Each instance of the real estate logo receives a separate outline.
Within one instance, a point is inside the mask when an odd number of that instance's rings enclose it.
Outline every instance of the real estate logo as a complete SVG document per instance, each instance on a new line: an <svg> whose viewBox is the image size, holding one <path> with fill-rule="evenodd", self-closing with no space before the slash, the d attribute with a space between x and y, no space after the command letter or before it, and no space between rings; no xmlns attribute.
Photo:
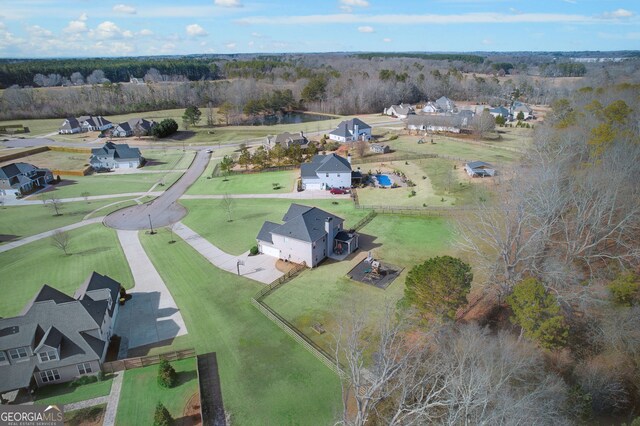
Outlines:
<svg viewBox="0 0 640 426"><path fill-rule="evenodd" d="M61 407L54 405L44 406L46 405L0 405L0 426L64 426L64 413Z"/></svg>

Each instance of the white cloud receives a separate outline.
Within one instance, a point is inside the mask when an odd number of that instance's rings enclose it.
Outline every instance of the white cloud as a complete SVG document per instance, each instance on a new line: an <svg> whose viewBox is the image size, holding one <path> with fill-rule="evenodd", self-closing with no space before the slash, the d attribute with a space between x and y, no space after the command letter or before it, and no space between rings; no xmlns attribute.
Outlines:
<svg viewBox="0 0 640 426"><path fill-rule="evenodd" d="M253 32L252 31L251 36L257 38L261 38L263 37L262 34L261 34L257 32Z"/></svg>
<svg viewBox="0 0 640 426"><path fill-rule="evenodd" d="M237 43L231 42L233 43L229 43L225 44L225 47L228 49L235 49L237 45L235 44Z"/></svg>
<svg viewBox="0 0 640 426"><path fill-rule="evenodd" d="M186 31L188 35L194 37L199 37L206 36L209 34L198 24L191 24L186 27Z"/></svg>
<svg viewBox="0 0 640 426"><path fill-rule="evenodd" d="M392 42L392 39L390 38L384 38L382 41L386 43L388 43Z"/></svg>
<svg viewBox="0 0 640 426"><path fill-rule="evenodd" d="M118 4L114 6L113 7L113 11L118 13L127 14L135 14L137 13L136 9L132 6L123 4Z"/></svg>
<svg viewBox="0 0 640 426"><path fill-rule="evenodd" d="M53 36L53 34L51 31L41 27L37 25L32 25L34 26L30 26L26 27L26 30L32 38L49 38Z"/></svg>
<svg viewBox="0 0 640 426"><path fill-rule="evenodd" d="M360 26L359 28L358 26L358 31L362 33L372 33L375 31L373 27L369 26Z"/></svg>
<svg viewBox="0 0 640 426"><path fill-rule="evenodd" d="M253 40L250 41L246 44L250 47L253 47L255 43L254 42Z"/></svg>
<svg viewBox="0 0 640 426"><path fill-rule="evenodd" d="M217 6L226 7L242 7L242 5L239 0L214 0L214 4Z"/></svg>
<svg viewBox="0 0 640 426"><path fill-rule="evenodd" d="M337 14L315 15L281 16L256 16L239 19L234 22L241 24L282 25L311 25L334 24L374 24L395 25L440 24L470 24L487 23L491 24L508 23L597 23L603 21L597 17L575 14L528 13L515 14L495 13L468 13L464 14L441 15L435 14L423 14L409 15L405 14L381 15Z"/></svg>
<svg viewBox="0 0 640 426"><path fill-rule="evenodd" d="M154 34L153 31L152 31L148 29L142 29L138 34L141 36L150 36Z"/></svg>
<svg viewBox="0 0 640 426"><path fill-rule="evenodd" d="M489 38L486 38L482 40L482 44L485 45L491 45L493 44L493 40Z"/></svg>
<svg viewBox="0 0 640 426"><path fill-rule="evenodd" d="M609 19L613 19L628 18L634 16L633 12L625 9L619 8L618 10L603 13L602 17Z"/></svg>
<svg viewBox="0 0 640 426"><path fill-rule="evenodd" d="M88 28L86 22L82 20L73 20L75 21L70 21L68 25L63 30L63 32L70 34L74 34L83 33L88 31Z"/></svg>
<svg viewBox="0 0 640 426"><path fill-rule="evenodd" d="M370 5L368 0L340 0L340 2L343 6L352 7L367 7Z"/></svg>
<svg viewBox="0 0 640 426"><path fill-rule="evenodd" d="M78 19L81 21L86 21L88 18L87 13L82 13Z"/></svg>
<svg viewBox="0 0 640 426"><path fill-rule="evenodd" d="M116 24L110 21L104 21L97 26L95 30L90 30L90 36L99 40L107 40L114 39L129 38L133 37L133 33L128 30L123 30L119 28Z"/></svg>

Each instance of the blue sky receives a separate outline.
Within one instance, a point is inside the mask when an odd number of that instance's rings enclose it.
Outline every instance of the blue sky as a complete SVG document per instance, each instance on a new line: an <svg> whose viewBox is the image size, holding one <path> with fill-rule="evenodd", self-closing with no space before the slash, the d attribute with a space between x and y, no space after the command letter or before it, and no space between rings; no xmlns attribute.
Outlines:
<svg viewBox="0 0 640 426"><path fill-rule="evenodd" d="M486 51L605 50L640 49L640 0L296 0L179 0L0 0L0 57L113 56L212 53L365 51Z"/></svg>

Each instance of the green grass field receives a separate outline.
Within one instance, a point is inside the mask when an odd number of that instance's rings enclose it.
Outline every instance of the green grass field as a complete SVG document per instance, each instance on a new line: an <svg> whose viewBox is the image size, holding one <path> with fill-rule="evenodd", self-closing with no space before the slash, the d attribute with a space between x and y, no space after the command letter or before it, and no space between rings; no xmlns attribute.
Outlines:
<svg viewBox="0 0 640 426"><path fill-rule="evenodd" d="M153 365L146 367L128 370L124 374L122 389L118 406L116 424L124 426L153 424L156 403L162 402L174 419L180 419L183 415L184 408L191 396L198 392L197 366L195 357L181 360L170 363L176 371L178 379L175 387L169 389L160 387L157 382L158 365Z"/></svg>
<svg viewBox="0 0 640 426"><path fill-rule="evenodd" d="M46 405L63 405L108 395L110 391L113 378L109 377L104 380L84 385L73 387L68 383L64 383L56 385L45 386L37 390L35 396L37 404Z"/></svg>
<svg viewBox="0 0 640 426"><path fill-rule="evenodd" d="M65 203L61 204L61 216L54 216L54 211L49 207L41 204L37 205L11 206L0 208L0 214L2 218L0 222L0 234L11 236L25 237L61 227L81 221L88 214L96 209L118 201L123 201L127 198L114 198L106 200L98 200L87 202L79 202ZM96 215L99 216L107 213L109 209L103 209Z"/></svg>
<svg viewBox="0 0 640 426"><path fill-rule="evenodd" d="M16 316L29 300L33 298L43 284L48 284L72 296L77 289L89 276L92 271L108 275L127 288L133 287L133 280L129 267L114 230L107 228L100 224L84 226L70 232L70 249L71 255L65 256L62 251L52 246L49 238L36 241L0 254L0 290L2 294L0 301L0 317Z"/></svg>
<svg viewBox="0 0 640 426"><path fill-rule="evenodd" d="M454 254L451 245L451 227L445 219L388 215L379 215L361 230L361 252L371 251L375 258L405 268L402 274L386 289L382 290L369 285L350 280L346 275L358 262L354 259L340 262L326 261L316 269L308 270L267 297L266 303L292 323L313 340L327 350L331 350L333 343L332 332L336 331L337 322L351 310L366 311L372 324L379 319L386 303L394 303L403 296L405 276L411 267L431 257L446 254ZM316 322L321 323L327 332L321 335L317 334L311 327Z"/></svg>
<svg viewBox="0 0 640 426"><path fill-rule="evenodd" d="M154 191L162 191L182 176L183 172L168 172L166 173L132 174L95 174L87 176L69 176L64 178L61 183L54 186L52 190L32 196L28 199L48 199L53 195L57 198L68 198L81 197L82 192L88 192L91 196L139 192L145 192L158 182L163 181L166 187L157 186Z"/></svg>
<svg viewBox="0 0 640 426"><path fill-rule="evenodd" d="M182 151L182 149L174 149L147 149L143 150L143 156L148 160L142 170L180 170L187 169L195 156L195 151Z"/></svg>
<svg viewBox="0 0 640 426"><path fill-rule="evenodd" d="M0 164L2 166L18 161L31 163L39 167L44 168L63 170L84 170L89 164L90 153L75 153L56 151L46 151L24 157L18 160L13 160Z"/></svg>
<svg viewBox="0 0 640 426"><path fill-rule="evenodd" d="M216 351L225 409L231 415L233 424L250 425L313 425L332 424L340 403L339 381L336 375L252 306L249 299L263 286L255 282L220 270L214 267L183 241L168 245L166 239L144 234L140 236L144 247L172 294L181 311L189 333L188 337L198 353Z"/></svg>
<svg viewBox="0 0 640 426"><path fill-rule="evenodd" d="M217 177L208 179L211 173L207 174L206 172L188 189L187 194L197 195L214 194L261 194L284 193L291 192L294 188L295 182L299 174L299 170L289 170L287 171L281 171L247 174L234 174L227 177ZM279 184L279 189L275 190L273 184Z"/></svg>
<svg viewBox="0 0 640 426"><path fill-rule="evenodd" d="M235 255L242 254L256 244L256 237L265 220L279 223L293 201L304 205L315 206L340 216L346 220L345 227L347 228L356 224L368 211L355 209L351 200L340 199L335 206L331 200L299 200L273 199L232 199L232 222L227 221L227 213L222 205L222 200L181 200L180 202L189 210L189 214L183 219L184 223L209 241L223 250Z"/></svg>

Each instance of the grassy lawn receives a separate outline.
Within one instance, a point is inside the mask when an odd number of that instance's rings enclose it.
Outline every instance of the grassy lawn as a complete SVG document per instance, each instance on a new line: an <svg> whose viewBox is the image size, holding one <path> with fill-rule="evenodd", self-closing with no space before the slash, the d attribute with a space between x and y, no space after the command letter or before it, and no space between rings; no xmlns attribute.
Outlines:
<svg viewBox="0 0 640 426"><path fill-rule="evenodd" d="M160 387L157 382L158 365L153 365L146 367L128 370L125 373L117 413L116 424L125 426L132 425L143 425L152 424L157 403L162 402L175 420L182 417L184 408L191 396L198 392L196 358L188 358L170 363L176 371L178 378L177 385L169 389Z"/></svg>
<svg viewBox="0 0 640 426"><path fill-rule="evenodd" d="M80 197L83 192L88 192L91 196L138 192L145 192L158 182L163 181L165 185L165 189L183 175L181 172L169 172L165 173L133 174L95 174L87 176L74 176L65 177L60 184L53 186L51 190L31 197L28 199L36 199L49 198L53 195L58 198L67 198ZM162 191L164 187L156 186L155 191Z"/></svg>
<svg viewBox="0 0 640 426"><path fill-rule="evenodd" d="M67 170L81 170L88 166L90 154L88 153L75 153L55 151L46 151L24 157L18 160L13 160L0 164L2 166L18 161L31 163L39 167L52 169Z"/></svg>
<svg viewBox="0 0 640 426"><path fill-rule="evenodd" d="M24 136L25 138L29 138L57 131L64 121L64 118L56 118L52 119L24 119L4 121L0 121L0 125L20 124L30 129L30 133L15 135L16 136Z"/></svg>
<svg viewBox="0 0 640 426"><path fill-rule="evenodd" d="M71 296L93 271L108 275L127 288L133 287L133 279L115 231L99 224L83 227L69 232L71 255L66 256L58 249L52 246L49 238L36 241L0 254L0 289L2 293L0 300L0 317L16 316L28 301L32 299L44 283L48 284Z"/></svg>
<svg viewBox="0 0 640 426"><path fill-rule="evenodd" d="M182 149L154 149L152 150L144 150L143 155L147 160L147 162L142 170L178 170L187 169L191 163L195 155L195 151L182 151Z"/></svg>
<svg viewBox="0 0 640 426"><path fill-rule="evenodd" d="M233 199L232 212L232 222L227 222L227 211L223 208L221 200L181 200L180 202L189 210L189 214L182 220L185 224L223 250L235 255L242 254L256 244L256 237L265 220L279 223L291 204L297 200L275 199ZM356 210L350 200L340 199L337 205L332 204L332 200L298 200L300 204L319 207L346 219L345 227L347 228L354 225L369 212L365 210Z"/></svg>
<svg viewBox="0 0 640 426"><path fill-rule="evenodd" d="M114 209L123 207L126 198L115 198L103 200L95 200L88 203L84 201L80 202L65 203L61 204L61 216L54 216L54 212L50 207L42 205L8 206L0 209L0 214L3 220L0 223L0 235L23 237L33 235L82 221L85 216L97 209L119 201L123 202L111 208L105 208L97 212L93 216L101 216L106 214Z"/></svg>
<svg viewBox="0 0 640 426"><path fill-rule="evenodd" d="M35 396L37 404L48 405L63 405L107 395L110 393L113 378L108 376L105 380L74 387L68 383L64 383L56 385L45 386L37 390Z"/></svg>
<svg viewBox="0 0 640 426"><path fill-rule="evenodd" d="M140 236L144 247L172 294L181 311L189 332L188 336L198 353L216 351L225 409L232 415L232 424L249 425L316 425L331 424L340 403L339 381L336 375L258 311L250 302L250 298L263 286L258 283L220 270L214 267L183 241L168 246L167 239L144 234Z"/></svg>
<svg viewBox="0 0 640 426"><path fill-rule="evenodd" d="M336 331L337 321L353 308L367 311L371 321L375 322L383 311L382 307L387 303L394 303L404 295L404 280L409 269L414 265L434 256L446 254L454 254L451 245L451 227L445 219L388 215L379 215L361 230L361 252L372 251L374 258L405 268L402 274L385 290L347 279L346 275L363 257L340 262L326 261L317 268L305 272L273 293L266 299L266 303L291 322L309 337L329 351L334 341L330 334ZM327 332L320 336L310 327L316 322L321 323Z"/></svg>
<svg viewBox="0 0 640 426"><path fill-rule="evenodd" d="M279 171L248 174L236 174L226 177L217 177L209 179L211 172L203 174L188 190L187 194L199 195L208 194L260 194L283 193L291 192L294 187L295 182L299 174L299 170L290 170L286 171ZM274 191L274 183L279 184L280 188Z"/></svg>

